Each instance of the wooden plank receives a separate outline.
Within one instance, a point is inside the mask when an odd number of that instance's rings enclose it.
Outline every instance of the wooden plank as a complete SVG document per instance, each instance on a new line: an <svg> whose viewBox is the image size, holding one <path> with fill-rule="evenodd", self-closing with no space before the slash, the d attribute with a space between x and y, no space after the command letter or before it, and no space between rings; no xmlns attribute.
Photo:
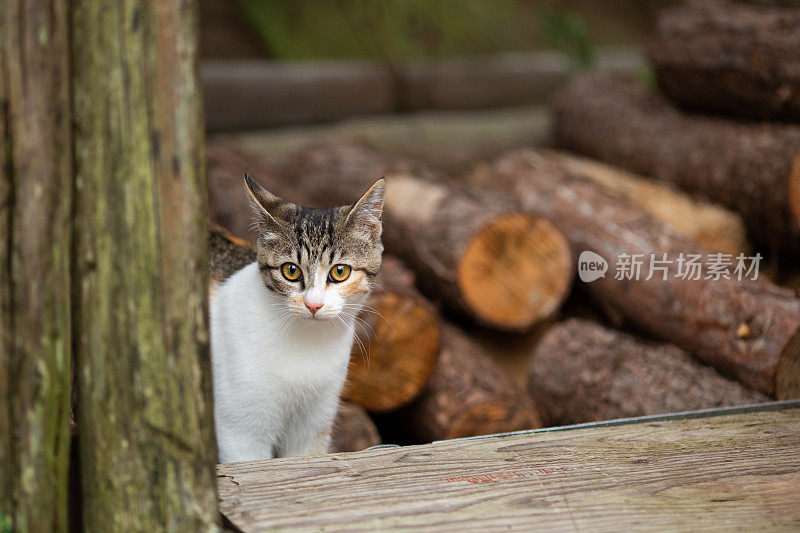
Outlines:
<svg viewBox="0 0 800 533"><path fill-rule="evenodd" d="M759 408L693 413L622 421L607 427L594 424L558 431L541 431L438 442L427 445L376 449L360 452L220 465L218 469L221 510L231 522L245 531L284 530L370 531L392 528L432 531L468 531L541 529L609 531L662 528L673 530L744 530L800 527L800 401L769 404Z"/></svg>

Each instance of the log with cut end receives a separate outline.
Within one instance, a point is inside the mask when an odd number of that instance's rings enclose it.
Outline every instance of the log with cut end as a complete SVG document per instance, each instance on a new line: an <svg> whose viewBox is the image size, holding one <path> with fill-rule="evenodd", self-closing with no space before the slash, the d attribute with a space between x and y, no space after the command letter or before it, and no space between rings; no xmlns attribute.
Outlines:
<svg viewBox="0 0 800 533"><path fill-rule="evenodd" d="M396 160L361 143L336 143L309 148L296 153L282 171L297 187L319 204L352 202L379 177L385 176L387 180L384 213L384 240L387 250L399 256L416 271L418 283L423 292L447 305L451 309L496 329L520 331L553 314L567 295L572 278L571 259L568 245L561 234L548 222L517 209L512 202L478 197L475 192L444 185L445 180L428 170L407 161Z"/></svg>
<svg viewBox="0 0 800 533"><path fill-rule="evenodd" d="M349 452L360 451L373 446L381 444L381 437L374 423L364 409L360 405L344 402L340 404L332 430L332 436L329 453Z"/></svg>
<svg viewBox="0 0 800 533"><path fill-rule="evenodd" d="M554 122L556 142L562 147L599 159L637 173L672 183L685 190L700 193L740 213L747 224L753 240L771 247L797 252L800 245L800 125L749 123L685 114L675 109L662 97L632 78L597 73L574 78L554 99Z"/></svg>
<svg viewBox="0 0 800 533"><path fill-rule="evenodd" d="M684 107L700 111L725 113L735 116L800 121L800 3L792 6L758 5L726 0L695 0L663 11L658 18L655 32L648 47L648 55L655 69L659 87L666 95Z"/></svg>
<svg viewBox="0 0 800 533"><path fill-rule="evenodd" d="M567 236L576 253L589 250L601 255L609 264L606 276L582 285L593 296L648 332L693 353L725 374L734 376L747 385L765 394L783 399L800 397L800 301L794 292L754 278L745 271L753 266L753 261L743 257L744 270L737 271L739 259L731 257L729 266L720 270L732 279L716 278L709 269L715 260L704 248L625 200L586 180L571 175L533 150L524 150L507 154L494 163L485 185L511 191L525 210L549 220ZM700 274L689 270L690 254L700 254ZM628 265L641 264L637 281L632 268L625 268L623 253L628 255ZM682 272L680 260L682 253L684 260Z"/></svg>
<svg viewBox="0 0 800 533"><path fill-rule="evenodd" d="M443 328L442 349L434 372L427 386L416 400L393 415L393 423L402 427L398 430L408 435L417 442L428 442L437 440L489 434L541 427L540 419L534 405L525 392L498 364L467 336L452 325L445 324Z"/></svg>
<svg viewBox="0 0 800 533"><path fill-rule="evenodd" d="M357 320L356 329L357 340L353 347L349 372L343 393L345 399L376 412L390 411L407 404L419 394L431 375L439 352L440 336L439 318L432 305L419 295L413 285L413 275L395 258L385 257L374 288ZM209 264L212 290L229 276L255 260L255 251L248 243L232 235L223 228L211 225Z"/></svg>
<svg viewBox="0 0 800 533"><path fill-rule="evenodd" d="M743 221L738 214L723 207L693 198L665 183L658 183L627 171L604 163L565 152L549 150L543 150L541 155L550 159L570 173L587 179L620 195L649 214L671 226L679 232L711 250L734 254L750 250Z"/></svg>
<svg viewBox="0 0 800 533"><path fill-rule="evenodd" d="M438 315L432 305L415 290L413 275L396 258L385 256L375 286L359 318L359 323L356 328L358 339L352 355L346 384L343 393L344 398L375 412L384 412L399 408L414 399L424 387L433 371L440 348L440 325Z"/></svg>
<svg viewBox="0 0 800 533"><path fill-rule="evenodd" d="M537 346L530 359L528 389L547 425L563 425L619 418L766 402L768 398L720 375L716 370L700 363L689 353L673 345L647 342L586 320L570 319L551 328Z"/></svg>

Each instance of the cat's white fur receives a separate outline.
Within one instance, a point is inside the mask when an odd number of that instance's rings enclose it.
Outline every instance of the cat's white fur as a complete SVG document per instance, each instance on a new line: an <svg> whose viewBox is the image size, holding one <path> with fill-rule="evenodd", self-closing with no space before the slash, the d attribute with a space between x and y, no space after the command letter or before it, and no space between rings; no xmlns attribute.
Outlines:
<svg viewBox="0 0 800 533"><path fill-rule="evenodd" d="M286 302L265 287L256 263L252 263L233 275L215 290L210 309L212 366L215 401L214 411L220 463L327 452L331 428L338 406L338 400L346 375L354 334L353 318L328 319L298 314L287 317ZM336 311L335 294L328 294L321 313Z"/></svg>

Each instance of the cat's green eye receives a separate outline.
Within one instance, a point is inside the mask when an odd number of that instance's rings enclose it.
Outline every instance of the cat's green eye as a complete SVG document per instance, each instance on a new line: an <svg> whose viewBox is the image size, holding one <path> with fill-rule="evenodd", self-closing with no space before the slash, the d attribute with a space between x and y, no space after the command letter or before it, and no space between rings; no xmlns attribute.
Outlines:
<svg viewBox="0 0 800 533"><path fill-rule="evenodd" d="M281 267L281 272L284 277L289 281L295 282L300 280L302 276L302 272L299 266L293 263L286 262Z"/></svg>
<svg viewBox="0 0 800 533"><path fill-rule="evenodd" d="M347 265L342 264L338 264L331 268L329 273L329 277L330 281L337 283L345 281L349 276L351 272L351 267Z"/></svg>

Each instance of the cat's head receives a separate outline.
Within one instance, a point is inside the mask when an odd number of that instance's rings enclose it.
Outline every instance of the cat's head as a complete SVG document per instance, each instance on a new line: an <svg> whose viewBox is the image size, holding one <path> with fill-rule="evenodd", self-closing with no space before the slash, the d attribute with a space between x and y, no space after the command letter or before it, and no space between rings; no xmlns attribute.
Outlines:
<svg viewBox="0 0 800 533"><path fill-rule="evenodd" d="M270 193L249 177L245 175L245 183L255 215L258 232L258 264L265 286L285 302L287 313L313 320L329 320L339 316L356 315L367 296L373 279L380 269L383 247L381 242L382 226L381 220L385 189L384 180L380 179L352 205L329 208L308 208L284 200Z"/></svg>

